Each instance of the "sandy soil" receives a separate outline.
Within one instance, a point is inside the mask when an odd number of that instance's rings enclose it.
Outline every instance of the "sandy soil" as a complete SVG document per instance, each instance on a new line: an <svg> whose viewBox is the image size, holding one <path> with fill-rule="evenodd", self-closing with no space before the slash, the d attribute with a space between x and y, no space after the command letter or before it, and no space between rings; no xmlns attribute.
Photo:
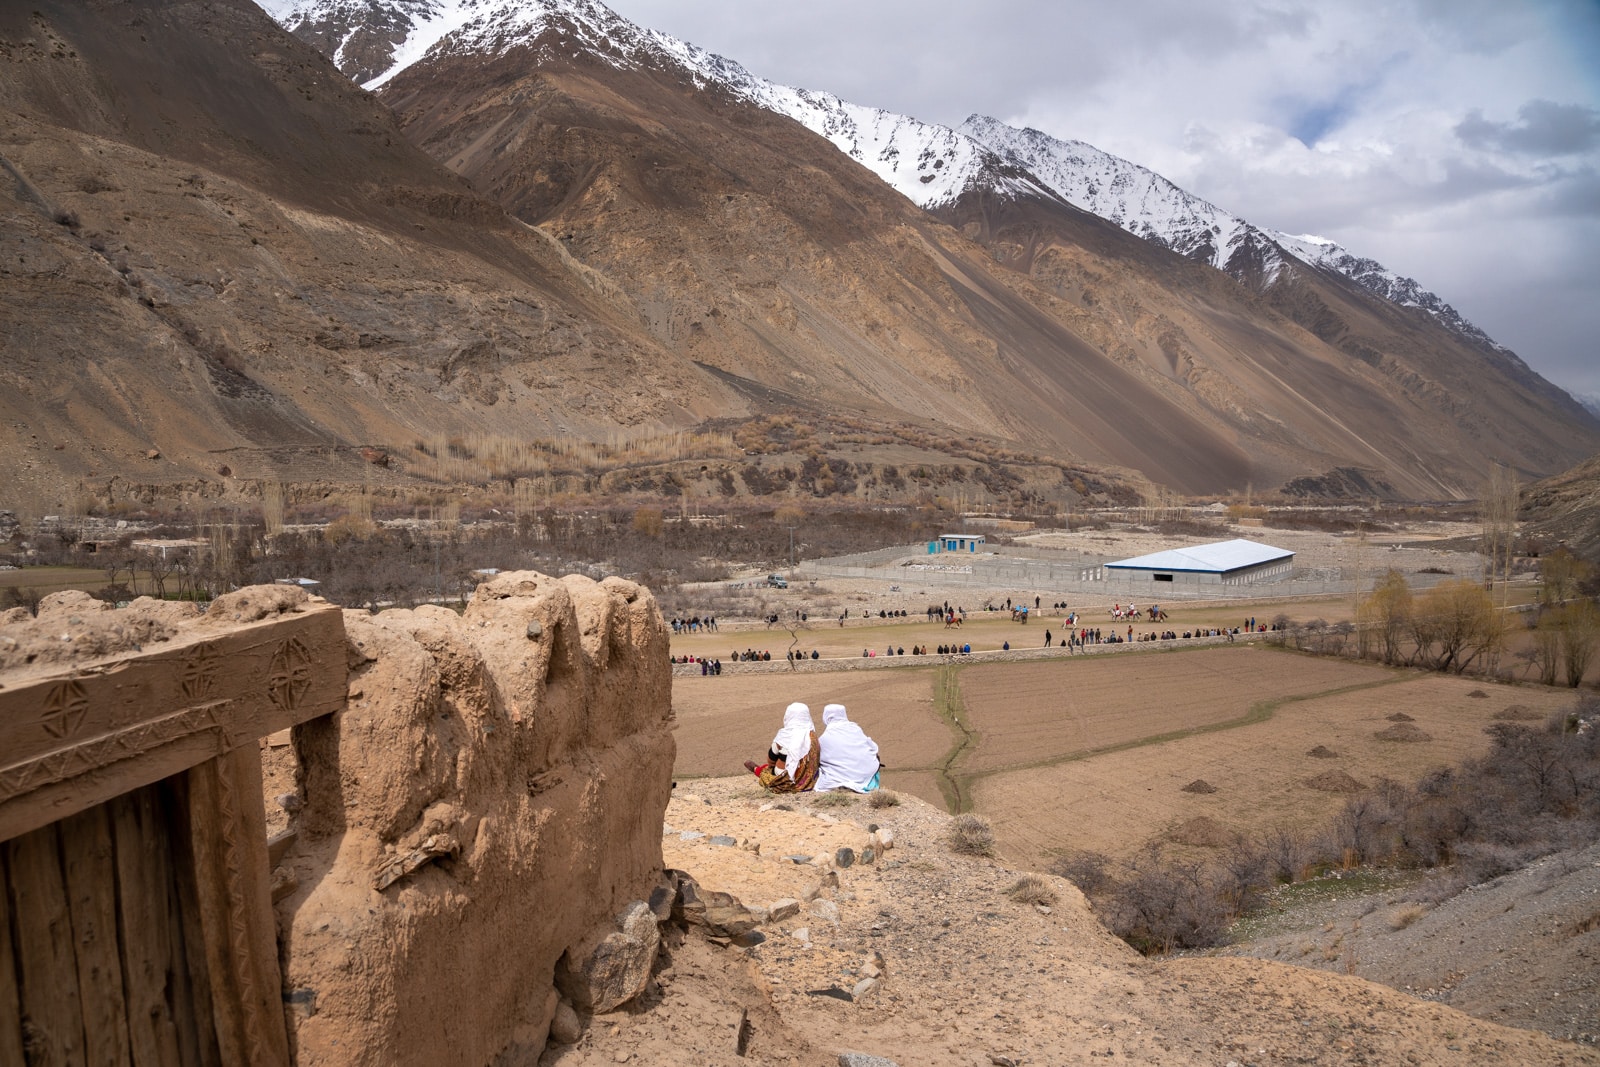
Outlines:
<svg viewBox="0 0 1600 1067"><path fill-rule="evenodd" d="M1009 897L1019 873L993 860L955 855L944 845L946 815L911 798L894 808L814 808L815 798L786 799L776 807L742 779L681 784L667 813L666 859L711 887L763 906L785 896L802 901L800 914L760 927L764 940L750 948L712 948L694 937L674 945L641 1005L594 1019L578 1044L546 1053L546 1067L588 1067L612 1063L781 1064L831 1066L845 1049L879 1055L903 1067L1090 1064L1104 1061L1158 1064L1565 1064L1600 1063L1597 1051L1498 1026L1357 978L1252 960L1210 959L1145 960L1105 933L1069 882L1045 879L1055 903L1039 906ZM876 863L838 868L825 851L839 841L865 842L869 821L893 830L895 843ZM682 839L683 833L728 834L732 847ZM851 998L870 966L881 969L877 987ZM734 1049L741 1017L749 1022L746 1055ZM782 858L798 854L820 858L802 865Z"/></svg>

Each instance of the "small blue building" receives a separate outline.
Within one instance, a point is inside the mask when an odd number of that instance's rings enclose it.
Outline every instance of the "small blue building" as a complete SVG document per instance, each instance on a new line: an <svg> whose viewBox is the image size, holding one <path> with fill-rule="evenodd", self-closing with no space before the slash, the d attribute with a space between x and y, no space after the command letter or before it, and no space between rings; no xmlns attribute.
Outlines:
<svg viewBox="0 0 1600 1067"><path fill-rule="evenodd" d="M983 535L971 534L946 534L928 543L928 554L956 552L976 553L987 541Z"/></svg>

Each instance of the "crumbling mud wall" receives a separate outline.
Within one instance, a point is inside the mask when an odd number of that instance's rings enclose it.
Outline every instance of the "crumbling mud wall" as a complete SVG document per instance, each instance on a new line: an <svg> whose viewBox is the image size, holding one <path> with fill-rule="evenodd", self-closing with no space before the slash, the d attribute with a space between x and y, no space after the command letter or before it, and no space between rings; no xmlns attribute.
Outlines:
<svg viewBox="0 0 1600 1067"><path fill-rule="evenodd" d="M291 1044L300 1067L340 1065L534 1064L543 1050L558 1006L572 1018L557 989L558 974L570 1001L600 996L581 979L643 984L637 963L612 965L610 956L634 941L637 902L649 899L661 872L661 829L674 763L667 634L652 595L632 582L506 573L480 586L463 614L437 607L345 614L350 673L346 711L295 728L298 789L279 801L290 810L296 841L278 862L280 885L297 887L277 903ZM637 955L654 957L653 937Z"/></svg>

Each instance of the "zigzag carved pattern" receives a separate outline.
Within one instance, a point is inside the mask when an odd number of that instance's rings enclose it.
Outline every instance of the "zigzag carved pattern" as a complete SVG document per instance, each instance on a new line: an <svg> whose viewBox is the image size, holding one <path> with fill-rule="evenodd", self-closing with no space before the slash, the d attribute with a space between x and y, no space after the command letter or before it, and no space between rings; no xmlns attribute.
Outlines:
<svg viewBox="0 0 1600 1067"><path fill-rule="evenodd" d="M140 754L182 737L221 727L220 711L230 702L217 701L143 723L8 767L0 770L0 803L40 788Z"/></svg>

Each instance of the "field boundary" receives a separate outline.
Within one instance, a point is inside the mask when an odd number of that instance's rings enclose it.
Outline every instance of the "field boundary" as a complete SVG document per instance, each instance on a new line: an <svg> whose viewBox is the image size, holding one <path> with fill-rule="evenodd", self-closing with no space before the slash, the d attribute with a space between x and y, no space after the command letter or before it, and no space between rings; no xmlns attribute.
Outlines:
<svg viewBox="0 0 1600 1067"><path fill-rule="evenodd" d="M934 678L934 710L952 731L955 742L950 750L941 758L933 769L948 811L956 815L967 808L970 797L964 796L959 778L951 770L964 754L978 742L979 734L963 721L964 704L959 683L960 665L949 663L940 667Z"/></svg>

